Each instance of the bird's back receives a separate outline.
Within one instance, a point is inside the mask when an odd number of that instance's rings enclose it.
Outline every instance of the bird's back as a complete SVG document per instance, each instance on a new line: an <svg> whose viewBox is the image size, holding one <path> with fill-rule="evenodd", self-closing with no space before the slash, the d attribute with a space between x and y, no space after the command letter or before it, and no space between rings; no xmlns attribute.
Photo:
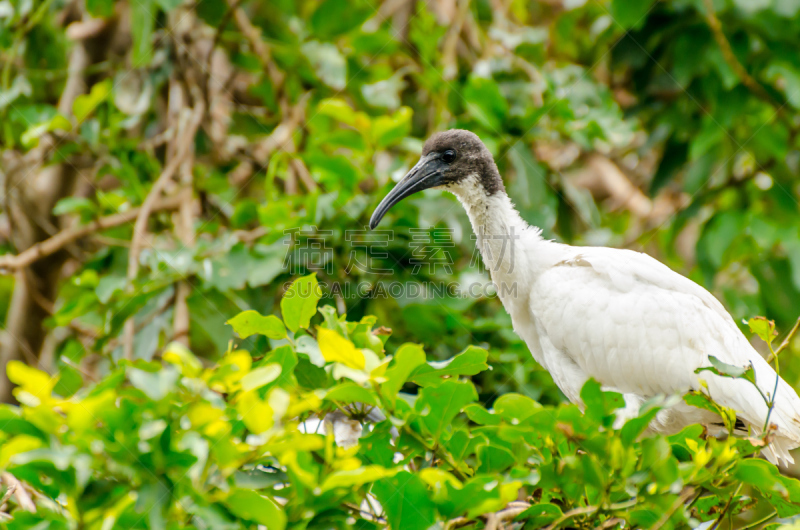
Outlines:
<svg viewBox="0 0 800 530"><path fill-rule="evenodd" d="M755 387L749 381L715 375L707 371L695 373L698 368L710 366L710 354L726 363L742 367L753 365L758 385L764 394L772 395L777 376L771 366L754 350L725 309L708 291L647 255L627 250L588 247L579 248L560 245L564 257L540 274L531 288L530 311L538 329L540 345L548 364L561 364L547 367L552 373L566 372L558 385L573 385L578 388L562 388L567 395L577 395L586 377L593 377L607 387L642 400L658 394L672 394L704 389L719 404L733 409L757 433L763 428L769 408ZM789 460L787 449L800 445L800 399L792 388L781 379L770 421L779 427L773 455ZM682 406L663 416L668 431L698 420Z"/></svg>

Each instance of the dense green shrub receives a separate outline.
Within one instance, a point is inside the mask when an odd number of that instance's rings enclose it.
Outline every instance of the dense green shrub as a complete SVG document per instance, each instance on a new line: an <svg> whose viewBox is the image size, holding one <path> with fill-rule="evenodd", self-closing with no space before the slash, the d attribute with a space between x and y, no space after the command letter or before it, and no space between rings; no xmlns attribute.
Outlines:
<svg viewBox="0 0 800 530"><path fill-rule="evenodd" d="M664 401L653 400L619 430L612 429L613 411L622 404L621 395L603 392L592 380L582 390L585 414L573 405L544 406L524 395L507 392L485 409L468 377L489 369L486 350L471 346L445 363L430 363L420 345L400 344L391 357L384 352L385 330L376 336L374 316L350 323L328 306L318 309L314 275L298 279L281 302L283 320L246 310L229 321L240 337L265 336L272 346L248 351L232 346L219 362L208 366L179 343L168 346L161 361L123 361L103 379L66 399L53 394L57 379L16 361L7 367L22 407L0 408L0 465L24 483L24 495L33 495L36 510L13 509L7 528L255 528L377 528L388 522L394 529L422 530L439 523L451 528L494 519L523 522L532 529L547 526L673 528L745 514L749 517L789 517L800 513L800 481L782 476L773 465L755 457L764 442L755 439L706 437L702 426L692 426L673 436L639 437Z"/></svg>
<svg viewBox="0 0 800 530"><path fill-rule="evenodd" d="M385 284L485 286L467 221L453 197L429 192L399 204L380 226L393 231L371 249L364 226L377 201L416 160L423 140L434 131L460 126L477 132L495 156L511 197L525 219L562 242L642 249L714 292L745 331L744 318L766 314L788 331L800 308L800 58L800 3L796 0L446 0L431 2L404 0L129 0L0 0L0 319L0 361L18 387L0 419L1 524L18 528L123 528L279 526L306 528L447 525L492 528L499 516L519 515L516 526L629 527L737 527L794 513L798 485L755 456L762 440L706 440L699 427L670 438L636 438L646 419L634 420L618 433L609 427L617 398L586 387L587 414L570 406L515 333L495 296L381 297ZM287 284L314 271L323 285L368 286L361 296L322 289L319 305L297 303ZM344 450L323 434L318 419L327 416L342 442L358 428L344 417L368 418L360 444ZM781 375L794 387L800 382L800 343L796 337L781 353ZM445 250L447 259L434 267L419 262L419 236ZM0 376L0 398L10 401L12 388ZM312 260L305 253L322 239L324 250Z"/></svg>

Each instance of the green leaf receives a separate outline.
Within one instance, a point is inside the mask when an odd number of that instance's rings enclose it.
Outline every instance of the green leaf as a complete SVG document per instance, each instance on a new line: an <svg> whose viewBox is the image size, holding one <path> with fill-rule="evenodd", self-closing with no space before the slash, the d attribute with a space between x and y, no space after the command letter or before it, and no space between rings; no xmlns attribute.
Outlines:
<svg viewBox="0 0 800 530"><path fill-rule="evenodd" d="M347 63L337 47L331 43L323 43L315 40L306 43L301 46L301 50L313 68L319 80L334 90L343 90L347 82Z"/></svg>
<svg viewBox="0 0 800 530"><path fill-rule="evenodd" d="M219 27L225 17L228 7L225 2L221 2L217 0L199 0L196 5L195 10L200 18L213 28Z"/></svg>
<svg viewBox="0 0 800 530"><path fill-rule="evenodd" d="M336 401L343 403L365 403L369 405L377 405L375 398L370 391L352 382L345 382L330 389L325 396L326 400Z"/></svg>
<svg viewBox="0 0 800 530"><path fill-rule="evenodd" d="M86 7L88 12L94 17L99 17L101 18L110 17L113 13L114 0L86 0Z"/></svg>
<svg viewBox="0 0 800 530"><path fill-rule="evenodd" d="M236 333L243 339L247 338L255 334L259 334L264 335L271 339L282 339L286 337L286 329L282 321L273 315L263 316L253 310L249 310L240 313L226 322L231 325Z"/></svg>
<svg viewBox="0 0 800 530"><path fill-rule="evenodd" d="M130 25L133 41L132 55L133 67L138 68L148 66L152 59L152 42L157 12L157 7L153 0L137 1L131 4L131 21Z"/></svg>
<svg viewBox="0 0 800 530"><path fill-rule="evenodd" d="M624 407L624 400L621 394L614 392L607 392L602 390L600 383L590 378L582 387L580 396L586 408L585 412L587 416L599 421L603 421L607 425L611 423L612 413L618 409Z"/></svg>
<svg viewBox="0 0 800 530"><path fill-rule="evenodd" d="M625 423L620 431L620 438L623 444L628 447L634 443L645 430L649 427L650 423L659 411L661 408L652 408L640 416L630 419Z"/></svg>
<svg viewBox="0 0 800 530"><path fill-rule="evenodd" d="M700 373L707 370L723 376L738 378L744 376L748 370L753 369L750 367L741 367L728 364L720 360L713 355L709 355L709 360L713 367L702 367L696 370L696 373Z"/></svg>
<svg viewBox="0 0 800 530"><path fill-rule="evenodd" d="M475 375L489 368L486 362L488 358L488 352L484 349L474 346L468 346L465 350L449 360L441 362L432 362L421 365L414 371L409 380L422 386L441 384L445 377L456 377L464 375Z"/></svg>
<svg viewBox="0 0 800 530"><path fill-rule="evenodd" d="M269 498L261 495L251 490L234 488L225 501L226 506L236 516L246 520L255 522L266 526L268 530L285 530L287 521L286 515L282 508L276 503Z"/></svg>
<svg viewBox="0 0 800 530"><path fill-rule="evenodd" d="M299 329L307 329L310 324L310 320L316 313L317 304L321 297L321 293L315 273L299 278L292 283L283 296L280 304L284 322L291 331L295 332Z"/></svg>
<svg viewBox="0 0 800 530"><path fill-rule="evenodd" d="M683 400L689 405L711 411L715 413L719 413L719 406L715 403L707 396L701 392L697 391L693 391L683 395Z"/></svg>
<svg viewBox="0 0 800 530"><path fill-rule="evenodd" d="M533 415L536 411L541 410L542 406L532 399L524 395L512 392L502 395L494 402L493 406L494 412L505 420L512 423L521 422Z"/></svg>
<svg viewBox="0 0 800 530"><path fill-rule="evenodd" d="M614 21L625 29L636 29L642 26L651 7L655 0L612 0L611 7L611 15Z"/></svg>
<svg viewBox="0 0 800 530"><path fill-rule="evenodd" d="M508 114L508 107L506 101L494 80L472 75L463 91L467 110L476 121L492 133L499 133Z"/></svg>
<svg viewBox="0 0 800 530"><path fill-rule="evenodd" d="M562 510L556 505L548 503L541 503L532 506L526 510L519 516L518 520L527 519L531 525L536 528L546 526L563 515Z"/></svg>
<svg viewBox="0 0 800 530"><path fill-rule="evenodd" d="M751 332L757 334L761 340L770 344L771 344L777 334L775 326L775 322L766 318L761 316L750 318L747 322Z"/></svg>
<svg viewBox="0 0 800 530"><path fill-rule="evenodd" d="M184 345L178 342L171 342L162 354L162 359L178 367L184 375L191 377L196 377L202 372L203 366L199 359Z"/></svg>
<svg viewBox="0 0 800 530"><path fill-rule="evenodd" d="M95 203L86 197L66 197L59 200L53 209L53 215L62 215L72 213L92 213L97 210Z"/></svg>
<svg viewBox="0 0 800 530"><path fill-rule="evenodd" d="M55 114L52 118L37 124L29 127L20 137L20 142L24 147L29 148L36 146L40 138L46 133L58 130L68 131L71 130L72 126L68 119L60 114Z"/></svg>
<svg viewBox="0 0 800 530"><path fill-rule="evenodd" d="M317 107L317 113L324 116L328 116L339 121L351 126L355 127L357 123L358 113L347 103L344 100L335 98L321 100ZM364 118L369 124L369 118L364 114Z"/></svg>
<svg viewBox="0 0 800 530"><path fill-rule="evenodd" d="M493 475L478 475L464 484L461 489L456 489L451 484L447 485L448 494L446 499L439 503L439 512L449 518L465 515L469 518L499 510L516 498L520 486L520 482L499 483Z"/></svg>
<svg viewBox="0 0 800 530"><path fill-rule="evenodd" d="M259 388L277 379L280 375L282 371L281 365L277 363L270 363L252 370L241 379L240 382L243 390L247 391Z"/></svg>
<svg viewBox="0 0 800 530"><path fill-rule="evenodd" d="M373 485L372 490L386 512L389 523L393 529L414 530L426 530L434 524L436 511L435 506L428 496L428 490L423 481L417 476L402 470L393 477L380 480Z"/></svg>
<svg viewBox="0 0 800 530"><path fill-rule="evenodd" d="M790 517L800 513L800 482L796 479L782 476L777 467L764 460L756 459L747 459L739 462L733 474L735 478L758 489L777 510L779 517Z"/></svg>
<svg viewBox="0 0 800 530"><path fill-rule="evenodd" d="M162 10L168 13L182 4L184 0L155 0L158 5L162 8Z"/></svg>
<svg viewBox="0 0 800 530"><path fill-rule="evenodd" d="M800 70L785 62L777 62L769 65L764 74L767 79L774 84L785 93L786 99L791 106L800 110Z"/></svg>
<svg viewBox="0 0 800 530"><path fill-rule="evenodd" d="M111 79L107 79L92 86L89 94L83 94L78 96L73 103L72 110L75 117L78 123L82 122L101 104L107 100L111 93L112 87L112 83Z"/></svg>
<svg viewBox="0 0 800 530"><path fill-rule="evenodd" d="M355 487L388 477L392 477L397 473L397 469L389 469L376 465L370 465L356 469L334 472L325 479L321 486L322 493L337 488L346 488L351 490Z"/></svg>
<svg viewBox="0 0 800 530"><path fill-rule="evenodd" d="M395 354L391 365L387 370L385 374L386 380L381 386L381 391L384 396L393 402L402 387L408 380L409 376L415 371L417 367L424 364L426 360L425 354L421 346L414 344L408 343L401 346Z"/></svg>
<svg viewBox="0 0 800 530"><path fill-rule="evenodd" d="M368 4L357 1L343 2L339 0L324 0L310 17L311 33L323 40L328 40L348 32L360 26L374 12Z"/></svg>
<svg viewBox="0 0 800 530"><path fill-rule="evenodd" d="M476 452L478 460L478 466L477 471L480 473L488 473L501 472L513 466L516 462L515 456L507 449L498 445L481 445Z"/></svg>
<svg viewBox="0 0 800 530"><path fill-rule="evenodd" d="M438 442L447 426L451 424L456 415L467 405L477 399L477 394L472 383L449 380L436 387L426 387L421 390L415 407L422 415L422 421L433 439Z"/></svg>
<svg viewBox="0 0 800 530"><path fill-rule="evenodd" d="M372 121L372 133L373 141L378 148L382 149L397 143L408 135L411 130L411 122L412 112L409 107L402 107L390 116L379 116Z"/></svg>
<svg viewBox="0 0 800 530"><path fill-rule="evenodd" d="M127 367L127 376L133 386L144 392L151 400L158 401L164 398L176 389L176 384L179 378L180 374L177 369L171 366L166 366L155 372L151 372L132 367Z"/></svg>
<svg viewBox="0 0 800 530"><path fill-rule="evenodd" d="M290 344L285 344L276 348L270 352L259 362L259 366L274 363L278 364L281 368L281 376L276 380L276 384L285 387L291 386L297 384L295 377L295 369L298 364L298 356ZM274 386L270 384L268 388Z"/></svg>

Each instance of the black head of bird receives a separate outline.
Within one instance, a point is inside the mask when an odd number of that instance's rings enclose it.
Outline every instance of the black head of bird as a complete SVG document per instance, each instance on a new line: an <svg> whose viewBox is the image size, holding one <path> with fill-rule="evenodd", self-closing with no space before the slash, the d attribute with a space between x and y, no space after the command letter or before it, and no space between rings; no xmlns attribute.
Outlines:
<svg viewBox="0 0 800 530"><path fill-rule="evenodd" d="M381 202L372 215L369 226L374 229L390 209L403 199L422 190L434 188L452 191L466 181L474 179L479 185L476 190L488 196L504 190L503 183L491 154L477 135L467 130L454 129L438 133L429 138L424 145L421 158L417 163Z"/></svg>

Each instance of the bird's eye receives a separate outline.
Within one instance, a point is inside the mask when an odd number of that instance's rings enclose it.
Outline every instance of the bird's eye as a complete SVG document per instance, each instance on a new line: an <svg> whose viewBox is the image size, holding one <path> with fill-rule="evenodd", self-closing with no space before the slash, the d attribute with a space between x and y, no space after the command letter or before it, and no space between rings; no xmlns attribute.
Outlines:
<svg viewBox="0 0 800 530"><path fill-rule="evenodd" d="M442 160L447 163L452 163L456 158L456 151L451 149L448 149L443 152L442 156Z"/></svg>

